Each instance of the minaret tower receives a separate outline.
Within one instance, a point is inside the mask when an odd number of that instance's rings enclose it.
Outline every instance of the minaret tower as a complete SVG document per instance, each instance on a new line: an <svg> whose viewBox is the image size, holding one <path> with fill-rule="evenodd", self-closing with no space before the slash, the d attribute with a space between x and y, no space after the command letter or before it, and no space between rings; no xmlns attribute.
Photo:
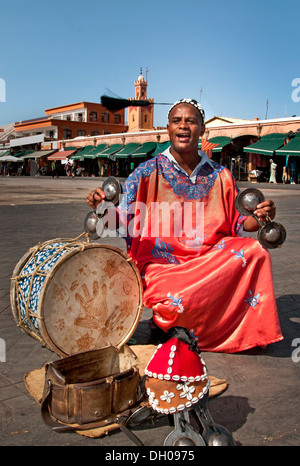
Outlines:
<svg viewBox="0 0 300 466"><path fill-rule="evenodd" d="M149 130L153 130L153 105L149 105L144 107L128 107L128 131L133 132ZM142 67L140 70L140 75L135 82L135 95L134 99L141 100L145 100L153 104L154 99L147 99L147 88L148 82L144 80L142 73Z"/></svg>

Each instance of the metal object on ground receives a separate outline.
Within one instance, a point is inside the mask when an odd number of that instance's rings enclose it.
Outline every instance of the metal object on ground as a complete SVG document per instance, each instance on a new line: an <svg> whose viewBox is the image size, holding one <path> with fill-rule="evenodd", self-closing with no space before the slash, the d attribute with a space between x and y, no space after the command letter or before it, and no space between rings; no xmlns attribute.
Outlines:
<svg viewBox="0 0 300 466"><path fill-rule="evenodd" d="M252 216L256 220L259 226L259 229L257 237L258 241L266 248L273 249L280 247L284 242L286 238L286 230L282 224L272 221L270 217L267 216L265 222L260 222L258 218L254 213L258 204L262 203L265 199L263 193L259 190L255 188L248 188L238 194L235 200L235 207L241 215Z"/></svg>
<svg viewBox="0 0 300 466"><path fill-rule="evenodd" d="M153 420L157 414L150 406L146 405L142 406L141 406L132 414L130 416L126 421L126 427L130 428L134 428L140 425L144 422L151 420Z"/></svg>
<svg viewBox="0 0 300 466"><path fill-rule="evenodd" d="M164 446L205 446L204 440L200 434L193 428L189 422L189 409L185 409L181 412L177 412L173 414L174 418L174 422L175 428L166 438L164 442Z"/></svg>
<svg viewBox="0 0 300 466"><path fill-rule="evenodd" d="M224 427L214 423L207 406L208 394L207 394L196 404L194 404L191 408L187 408L180 412L173 413L175 428L166 438L164 444L166 446L235 446L236 444L230 432Z"/></svg>

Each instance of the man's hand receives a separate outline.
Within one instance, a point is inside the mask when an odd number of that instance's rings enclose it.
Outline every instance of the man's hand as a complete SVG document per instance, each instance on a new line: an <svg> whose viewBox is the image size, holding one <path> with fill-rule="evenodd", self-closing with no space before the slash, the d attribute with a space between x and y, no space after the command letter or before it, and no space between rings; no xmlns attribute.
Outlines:
<svg viewBox="0 0 300 466"><path fill-rule="evenodd" d="M104 191L100 188L97 188L97 189L93 191L87 195L87 204L94 210L96 210L97 207L100 203L105 202L105 195Z"/></svg>
<svg viewBox="0 0 300 466"><path fill-rule="evenodd" d="M271 200L267 200L257 205L257 209L253 213L258 216L259 221L264 222L267 218L268 217L273 220L275 218L276 212L276 208L274 202Z"/></svg>
<svg viewBox="0 0 300 466"><path fill-rule="evenodd" d="M276 212L276 208L274 202L271 200L267 200L263 202L259 204L258 203L256 210L253 212L261 223L265 222L268 218L273 220L275 218ZM256 231L260 228L256 220L251 216L249 216L244 222L243 226L244 230L250 232Z"/></svg>
<svg viewBox="0 0 300 466"><path fill-rule="evenodd" d="M106 197L104 192L101 188L97 188L97 189L93 191L87 195L87 203L95 212L101 216L101 220L104 224L105 229L113 230L117 230L119 227L119 215L115 207L111 203L107 202ZM105 202L111 208L105 209L104 207L102 215L98 212L97 208L100 204L104 204Z"/></svg>

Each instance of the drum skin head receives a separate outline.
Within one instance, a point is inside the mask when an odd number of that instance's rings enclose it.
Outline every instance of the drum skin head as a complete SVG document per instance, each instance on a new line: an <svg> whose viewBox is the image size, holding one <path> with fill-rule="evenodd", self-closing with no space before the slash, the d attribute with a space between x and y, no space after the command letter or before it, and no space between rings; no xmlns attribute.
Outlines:
<svg viewBox="0 0 300 466"><path fill-rule="evenodd" d="M48 283L41 303L44 310L44 325L52 344L64 354L72 354L113 345L117 347L123 345L130 337L138 323L141 292L135 271L119 252L105 247L89 247L83 251L73 255L61 263Z"/></svg>
<svg viewBox="0 0 300 466"><path fill-rule="evenodd" d="M39 332L35 335L20 323L18 325L60 356L66 356L86 351L103 348L109 346L120 347L126 343L137 327L142 310L142 285L140 276L135 265L128 255L118 248L106 245L86 243L82 242L79 246L71 249L59 259L48 273L39 295L38 312ZM16 319L17 293L13 292L12 297L12 308Z"/></svg>

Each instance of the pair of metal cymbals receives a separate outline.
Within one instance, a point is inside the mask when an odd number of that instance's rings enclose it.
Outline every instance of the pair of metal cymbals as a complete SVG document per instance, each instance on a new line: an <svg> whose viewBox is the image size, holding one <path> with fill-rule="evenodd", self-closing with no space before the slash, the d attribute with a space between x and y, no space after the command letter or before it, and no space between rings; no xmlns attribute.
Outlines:
<svg viewBox="0 0 300 466"><path fill-rule="evenodd" d="M164 441L164 446L172 447L207 446L235 446L236 444L232 434L224 427L215 423L211 416L208 407L208 395L205 395L202 399L192 406L181 411L173 414L174 426L174 430L168 434ZM137 409L126 421L125 425L129 431L149 420L154 421L156 417L160 417L165 415L153 410L148 404Z"/></svg>
<svg viewBox="0 0 300 466"><path fill-rule="evenodd" d="M117 178L113 177L109 177L102 183L102 189L105 194L105 202L98 205L96 211L92 211L87 214L84 223L84 229L89 235L91 239L95 240L101 237L105 229L104 221L102 220L108 209L111 204L115 206L119 205L120 196L122 193L122 188L121 184Z"/></svg>
<svg viewBox="0 0 300 466"><path fill-rule="evenodd" d="M265 247L269 249L274 249L280 247L284 242L286 238L286 231L283 225L273 221L267 217L266 222L262 223L258 220L258 217L254 213L256 209L258 204L264 202L265 198L262 192L255 188L249 188L239 193L235 200L235 206L238 211L243 215L250 216L254 217L259 225L259 229L257 238L260 243Z"/></svg>

